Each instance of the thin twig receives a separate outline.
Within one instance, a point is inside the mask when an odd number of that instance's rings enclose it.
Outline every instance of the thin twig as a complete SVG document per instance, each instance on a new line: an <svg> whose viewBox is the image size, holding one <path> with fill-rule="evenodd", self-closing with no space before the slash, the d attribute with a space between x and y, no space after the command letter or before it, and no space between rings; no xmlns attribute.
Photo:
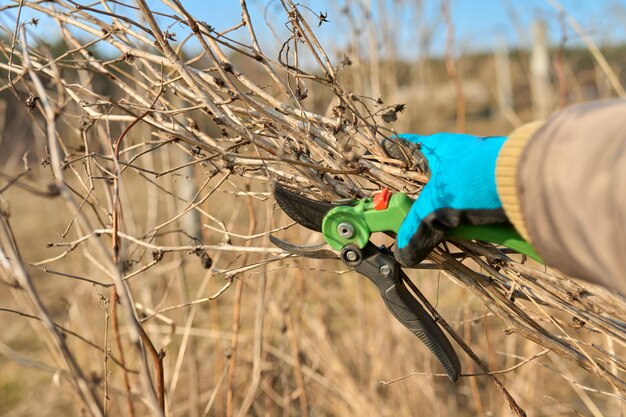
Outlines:
<svg viewBox="0 0 626 417"><path fill-rule="evenodd" d="M463 373L458 377L462 378L477 377L481 376L494 375L507 374L518 369L519 368L536 359L550 353L550 350L546 349L530 357L523 360L517 364L509 368L495 371L476 373ZM404 380L413 376L424 376L447 377L449 376L444 373L430 373L417 371L391 380L380 381L381 384L386 385L392 384Z"/></svg>

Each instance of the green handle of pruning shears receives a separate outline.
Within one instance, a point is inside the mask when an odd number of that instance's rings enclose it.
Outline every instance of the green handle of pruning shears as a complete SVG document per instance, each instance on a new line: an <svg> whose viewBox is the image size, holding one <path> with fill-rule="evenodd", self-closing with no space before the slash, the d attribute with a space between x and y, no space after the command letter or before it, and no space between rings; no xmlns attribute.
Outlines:
<svg viewBox="0 0 626 417"><path fill-rule="evenodd" d="M449 230L446 236L451 239L472 240L479 240L498 244L507 247L527 256L538 262L543 263L543 261L530 243L523 239L515 229L511 225L499 224L493 224L491 225L461 225L453 229Z"/></svg>
<svg viewBox="0 0 626 417"><path fill-rule="evenodd" d="M359 200L351 205L338 206L329 211L324 218L322 225L322 233L328 244L335 250L340 250L348 243L356 244L360 248L364 248L370 238L371 234L378 232L398 232L414 201L404 193L395 193L390 196L386 209L375 209L372 197ZM529 257L539 262L544 263L532 246L520 236L512 226L499 224L474 226L462 225L448 231L447 237L451 239L486 241L505 246Z"/></svg>

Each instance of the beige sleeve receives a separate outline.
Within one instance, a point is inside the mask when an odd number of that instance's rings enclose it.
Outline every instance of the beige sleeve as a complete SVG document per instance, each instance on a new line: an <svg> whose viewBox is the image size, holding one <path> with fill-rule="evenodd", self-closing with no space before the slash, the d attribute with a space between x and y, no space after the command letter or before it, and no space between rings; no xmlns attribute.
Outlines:
<svg viewBox="0 0 626 417"><path fill-rule="evenodd" d="M569 275L606 286L626 294L626 99L587 103L570 107L558 112L546 122L523 126L511 135L499 155L496 173L498 188L506 213L521 234L530 241L547 264Z"/></svg>

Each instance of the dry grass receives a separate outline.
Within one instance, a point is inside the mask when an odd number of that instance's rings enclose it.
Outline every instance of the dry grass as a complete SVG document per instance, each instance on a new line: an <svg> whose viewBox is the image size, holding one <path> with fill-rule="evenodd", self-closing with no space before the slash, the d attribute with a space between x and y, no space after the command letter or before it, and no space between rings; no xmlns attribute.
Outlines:
<svg viewBox="0 0 626 417"><path fill-rule="evenodd" d="M0 69L11 73L2 89L14 92L16 104L29 106L38 150L47 149L40 167L16 153L0 183L0 274L5 292L0 298L0 316L5 324L0 341L0 415L159 415L178 416L311 415L572 415L621 416L624 412L624 326L626 311L622 297L568 278L482 243L450 243L437 249L430 258L442 271L413 271L410 276L448 325L452 336L463 337L468 355L461 355L466 375L456 384L449 383L428 351L392 319L368 282L335 262L296 259L269 245L270 231L294 242L314 243L322 239L292 224L272 204L270 181L282 181L323 198L364 196L383 186L417 195L425 176L385 156L377 141L402 126L382 122L399 114L399 108L366 97L399 96L391 79L380 75L387 61L355 52L351 67L333 63L316 37L316 19L325 25L323 17L288 0L281 1L286 29L279 57L266 55L254 32L264 22L252 22L242 1L242 23L222 33L193 19L177 0L163 1L170 11L157 15L141 0L131 7L111 0L78 7L72 2L14 1L0 10L32 9L55 20L69 52L55 55L36 38L41 35L33 25L19 21L4 29L13 36L0 44ZM116 59L102 58L87 51L98 42L117 48ZM466 109L459 79L454 79L456 109ZM371 21L367 35L375 38L378 25ZM245 44L234 39L240 32L249 36ZM195 43L196 49L182 50L184 43ZM348 14L362 6L349 3Z"/></svg>

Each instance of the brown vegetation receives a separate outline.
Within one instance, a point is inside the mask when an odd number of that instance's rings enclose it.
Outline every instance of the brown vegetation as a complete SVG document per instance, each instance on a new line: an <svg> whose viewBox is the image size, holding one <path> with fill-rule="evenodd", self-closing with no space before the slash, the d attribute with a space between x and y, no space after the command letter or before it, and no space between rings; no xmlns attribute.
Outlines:
<svg viewBox="0 0 626 417"><path fill-rule="evenodd" d="M425 176L386 156L378 141L399 129L426 132L455 126L486 134L501 132L532 116L529 95L495 107L496 86L463 77L468 68L492 81L496 78L491 56L453 60L453 36L445 62L431 59L405 64L388 43L379 48L377 38L392 42L385 14L364 13L366 25L335 61L316 37L317 26L334 24L334 19L288 0L280 0L286 31L275 55L267 54L255 31L264 22L253 22L242 0L242 21L222 32L193 18L178 0L163 0L169 11L156 13L142 0L131 6L115 1L79 4L69 1L14 1L0 10L33 10L56 21L62 40L61 52L41 41L36 22L17 19L0 45L6 102L28 114L33 138L19 149L15 140L2 142L4 166L0 180L0 279L5 293L0 298L0 317L5 325L0 340L0 415L191 415L387 415L623 415L626 304L621 296L567 277L483 242L446 242L429 257L441 270L411 272L425 304L434 304L444 328L460 343L465 374L457 384L450 383L426 349L393 320L368 282L334 262L296 259L269 244L270 232L296 242L313 243L322 238L295 226L272 205L271 181L286 182L322 199L365 196L383 187L418 195ZM582 51L558 53L559 96L562 103L621 94L619 79L600 51L592 49L593 58L578 66ZM513 55L513 92L528 91L528 58L523 51ZM364 5L350 2L336 16L351 23ZM94 53L93 46L106 43L116 49L114 57ZM588 93L589 74L578 75L581 67L593 68L593 93ZM372 41L369 55L360 50L361 36ZM444 17L453 6L442 1ZM609 79L608 89L596 81Z"/></svg>

